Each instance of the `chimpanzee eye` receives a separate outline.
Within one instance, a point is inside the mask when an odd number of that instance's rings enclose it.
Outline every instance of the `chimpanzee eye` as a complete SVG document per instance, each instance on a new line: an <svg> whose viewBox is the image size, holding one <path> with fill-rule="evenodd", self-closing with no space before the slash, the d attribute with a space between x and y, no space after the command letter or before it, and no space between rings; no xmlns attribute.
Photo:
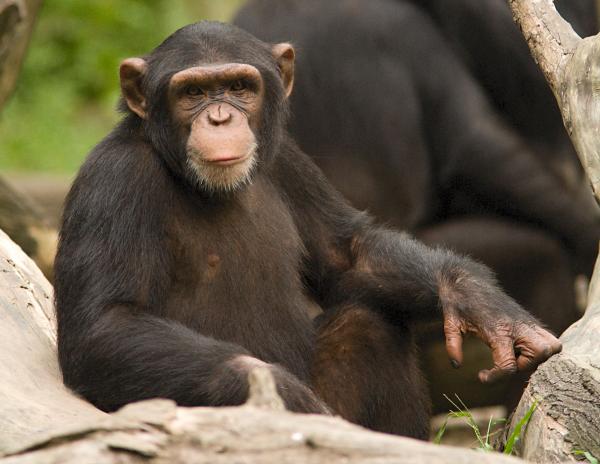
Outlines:
<svg viewBox="0 0 600 464"><path fill-rule="evenodd" d="M195 85L191 85L186 87L185 91L187 95L192 96L199 96L203 94L202 90L199 86Z"/></svg>
<svg viewBox="0 0 600 464"><path fill-rule="evenodd" d="M240 91L245 89L246 87L246 85L244 81L240 79L236 81L231 84L230 89L234 91Z"/></svg>

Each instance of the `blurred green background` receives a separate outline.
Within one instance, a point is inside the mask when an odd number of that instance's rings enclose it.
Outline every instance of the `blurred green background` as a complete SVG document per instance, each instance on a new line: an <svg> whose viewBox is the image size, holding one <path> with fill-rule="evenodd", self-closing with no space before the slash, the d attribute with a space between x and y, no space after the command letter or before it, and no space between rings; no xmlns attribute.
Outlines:
<svg viewBox="0 0 600 464"><path fill-rule="evenodd" d="M203 19L228 20L244 0L46 0L41 10L15 94L0 115L0 171L41 171L70 174L75 172L90 149L106 135L120 116L115 110L119 93L118 66L123 58L147 53L172 32L183 25Z"/></svg>

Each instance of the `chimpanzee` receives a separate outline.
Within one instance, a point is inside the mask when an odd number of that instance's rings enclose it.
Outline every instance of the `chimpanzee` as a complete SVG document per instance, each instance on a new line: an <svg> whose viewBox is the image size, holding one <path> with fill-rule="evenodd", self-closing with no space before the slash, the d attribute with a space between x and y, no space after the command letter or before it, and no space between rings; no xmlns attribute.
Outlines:
<svg viewBox="0 0 600 464"><path fill-rule="evenodd" d="M442 316L450 361L460 366L463 335L473 333L491 346L495 367L479 372L484 383L519 370L528 370L560 350L561 344L497 286L487 267L440 249L430 249L406 235L374 225L369 216L352 208L286 133L287 100L294 81L294 49L287 43L268 45L234 26L207 21L181 28L145 57L127 59L119 67L125 118L87 157L67 198L55 271L59 358L65 383L104 411L112 411L129 402L154 397L168 397L183 405L238 405L247 397L247 373L255 366L269 366L286 405L293 411L320 413L334 412L375 430L427 438L428 400L415 355L413 328L415 321ZM313 324L308 312L317 305L323 312Z"/></svg>
<svg viewBox="0 0 600 464"><path fill-rule="evenodd" d="M523 140L495 111L483 91L455 54L428 15L414 5L428 0L329 0L249 0L233 22L267 41L291 40L297 48L299 69L292 104L291 132L305 152L312 156L331 182L359 209L368 208L376 217L392 225L412 232L429 244L441 244L470 255L492 267L507 291L556 331L560 332L578 317L573 288L575 272L591 272L600 236L600 221L589 192L584 196L566 187ZM470 0L428 1L449 10ZM522 96L521 107L536 105L527 94ZM480 9L497 0L472 0ZM556 107L546 111L560 123ZM530 126L538 124L535 112ZM550 94L542 81L544 95Z"/></svg>

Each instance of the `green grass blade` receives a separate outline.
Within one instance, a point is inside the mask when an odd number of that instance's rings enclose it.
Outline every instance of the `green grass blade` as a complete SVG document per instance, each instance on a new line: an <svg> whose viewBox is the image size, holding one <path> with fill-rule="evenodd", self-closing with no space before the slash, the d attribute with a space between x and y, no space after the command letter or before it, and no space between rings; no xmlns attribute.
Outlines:
<svg viewBox="0 0 600 464"><path fill-rule="evenodd" d="M572 453L575 455L583 455L587 460L590 464L599 464L599 462L597 458L595 458L592 454L587 451L580 450L576 450Z"/></svg>
<svg viewBox="0 0 600 464"><path fill-rule="evenodd" d="M507 442L503 453L509 455L513 453L514 446L520 438L524 427L528 424L529 421L538 404L537 400L534 400L531 406L523 418L518 422L510 436Z"/></svg>
<svg viewBox="0 0 600 464"><path fill-rule="evenodd" d="M485 448L489 450L491 447L489 440L490 440L491 432L491 428L494 421L493 415L489 418L487 429L485 436Z"/></svg>
<svg viewBox="0 0 600 464"><path fill-rule="evenodd" d="M445 433L450 415L448 415L445 420L441 427L439 429L433 441L434 444L438 444L439 445L444 434Z"/></svg>

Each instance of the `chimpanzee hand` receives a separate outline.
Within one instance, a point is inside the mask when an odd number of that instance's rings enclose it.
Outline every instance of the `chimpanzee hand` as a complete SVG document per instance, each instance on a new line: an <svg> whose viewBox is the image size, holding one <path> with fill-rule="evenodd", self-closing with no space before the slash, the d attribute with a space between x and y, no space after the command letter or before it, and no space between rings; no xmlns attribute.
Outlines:
<svg viewBox="0 0 600 464"><path fill-rule="evenodd" d="M332 413L325 403L307 386L291 373L278 364L270 364L248 355L240 355L233 359L229 363L229 367L234 369L243 379L247 379L251 369L258 367L265 367L271 370L276 385L278 394L284 402L287 409L294 412L307 413L324 414L328 415Z"/></svg>
<svg viewBox="0 0 600 464"><path fill-rule="evenodd" d="M440 297L444 318L444 328L447 352L454 367L460 367L463 358L462 347L463 334L473 334L484 341L491 349L494 363L494 368L479 371L479 381L484 382L492 382L518 371L532 371L536 366L561 350L562 346L560 341L544 328L512 299L487 279L481 279L472 275L463 275L451 282L447 281L440 286Z"/></svg>
<svg viewBox="0 0 600 464"><path fill-rule="evenodd" d="M331 415L331 411L322 400L317 397L314 392L292 374L277 365L272 365L272 370L277 387L277 391L282 398L288 410L295 412Z"/></svg>

